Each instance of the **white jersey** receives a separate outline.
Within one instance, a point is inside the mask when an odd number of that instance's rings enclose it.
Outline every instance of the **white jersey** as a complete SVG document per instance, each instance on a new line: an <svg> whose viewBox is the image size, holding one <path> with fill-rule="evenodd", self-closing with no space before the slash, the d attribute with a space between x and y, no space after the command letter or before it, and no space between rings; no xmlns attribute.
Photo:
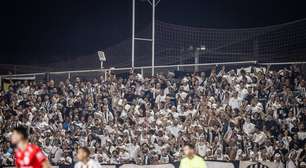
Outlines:
<svg viewBox="0 0 306 168"><path fill-rule="evenodd" d="M75 164L74 168L102 168L102 166L96 161L92 159L88 159L90 160L86 163L84 163L80 161Z"/></svg>

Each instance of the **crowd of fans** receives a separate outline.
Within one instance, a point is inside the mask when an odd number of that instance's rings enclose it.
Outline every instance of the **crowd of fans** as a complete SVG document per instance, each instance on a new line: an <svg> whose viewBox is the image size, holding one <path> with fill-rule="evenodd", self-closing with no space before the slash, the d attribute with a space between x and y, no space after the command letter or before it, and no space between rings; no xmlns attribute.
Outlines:
<svg viewBox="0 0 306 168"><path fill-rule="evenodd" d="M27 81L12 81L8 90L1 90L0 99L0 161L2 165L13 165L13 149L9 142L11 128L21 124L28 127L31 134L31 142L40 145L53 165L72 164L75 160L75 153L80 145L89 147L95 159L101 163L108 164L126 163L149 164L160 164L179 160L182 156L181 148L187 142L195 144L198 154L208 160L231 160L270 161L278 163L280 167L295 167L306 163L306 84L301 69L295 66L273 70L268 67L263 67L247 69L238 69L226 71L224 66L219 71L214 68L208 73L198 73L186 74L181 77L176 77L173 73L161 74L151 77L144 77L131 71L127 78L121 78L109 73L106 77L102 76L91 80L83 80L79 78L56 81L51 80L47 82Z"/></svg>

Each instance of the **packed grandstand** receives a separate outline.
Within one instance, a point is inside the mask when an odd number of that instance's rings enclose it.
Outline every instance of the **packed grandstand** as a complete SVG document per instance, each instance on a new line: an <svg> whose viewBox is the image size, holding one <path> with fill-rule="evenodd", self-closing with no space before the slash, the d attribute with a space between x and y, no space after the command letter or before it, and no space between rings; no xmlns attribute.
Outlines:
<svg viewBox="0 0 306 168"><path fill-rule="evenodd" d="M87 80L79 78L69 79L64 81L50 80L46 82L36 81L10 81L9 87L1 90L0 99L0 165L14 165L13 149L9 142L10 131L14 126L23 125L28 127L31 134L31 142L40 145L52 165L72 165L76 160L75 156L78 146L88 146L92 153L92 157L102 164L121 164L126 163L149 164L162 164L180 160L182 156L182 146L187 142L195 144L198 154L206 160L216 160L269 161L277 163L279 167L292 167L305 164L306 160L306 85L303 72L299 66L292 65L284 68L256 67L237 69L230 69L224 66L220 69L212 68L209 72L187 73L178 75L171 73L158 74L153 77L146 77L131 71L125 79L111 73Z"/></svg>

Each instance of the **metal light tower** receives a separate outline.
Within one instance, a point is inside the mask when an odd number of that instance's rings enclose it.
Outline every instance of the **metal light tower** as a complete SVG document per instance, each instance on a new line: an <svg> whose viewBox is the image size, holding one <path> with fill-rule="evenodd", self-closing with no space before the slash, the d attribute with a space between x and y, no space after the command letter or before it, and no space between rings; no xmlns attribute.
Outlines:
<svg viewBox="0 0 306 168"><path fill-rule="evenodd" d="M100 63L101 71L105 70L104 71L104 78L106 81L107 74L105 69L104 68L103 64L106 60L106 57L104 52L102 51L98 51L97 54L98 52L98 56Z"/></svg>
<svg viewBox="0 0 306 168"><path fill-rule="evenodd" d="M133 0L132 9L132 68L134 68L134 58L135 54L134 49L135 51L134 47L135 43L135 0Z"/></svg>
<svg viewBox="0 0 306 168"><path fill-rule="evenodd" d="M154 76L155 56L155 7L159 4L160 0L142 0L148 2L152 7L152 38L139 38L135 37L135 0L133 0L132 9L132 68L136 67L135 66L135 40L146 41L148 41L152 43L152 76Z"/></svg>

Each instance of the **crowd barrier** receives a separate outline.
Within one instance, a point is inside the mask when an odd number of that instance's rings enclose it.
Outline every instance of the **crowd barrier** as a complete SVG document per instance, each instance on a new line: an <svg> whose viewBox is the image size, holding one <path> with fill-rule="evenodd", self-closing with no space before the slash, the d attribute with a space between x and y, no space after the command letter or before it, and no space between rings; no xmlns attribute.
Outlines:
<svg viewBox="0 0 306 168"><path fill-rule="evenodd" d="M268 161L262 162L241 161L240 161L236 160L238 161L206 161L206 168L277 168L280 166L276 163ZM108 165L102 165L102 168L179 168L179 162L175 162L173 163L157 165L142 165L128 164ZM73 168L73 165L64 165L62 166L53 166L53 168ZM12 168L15 166L3 166L6 168Z"/></svg>

